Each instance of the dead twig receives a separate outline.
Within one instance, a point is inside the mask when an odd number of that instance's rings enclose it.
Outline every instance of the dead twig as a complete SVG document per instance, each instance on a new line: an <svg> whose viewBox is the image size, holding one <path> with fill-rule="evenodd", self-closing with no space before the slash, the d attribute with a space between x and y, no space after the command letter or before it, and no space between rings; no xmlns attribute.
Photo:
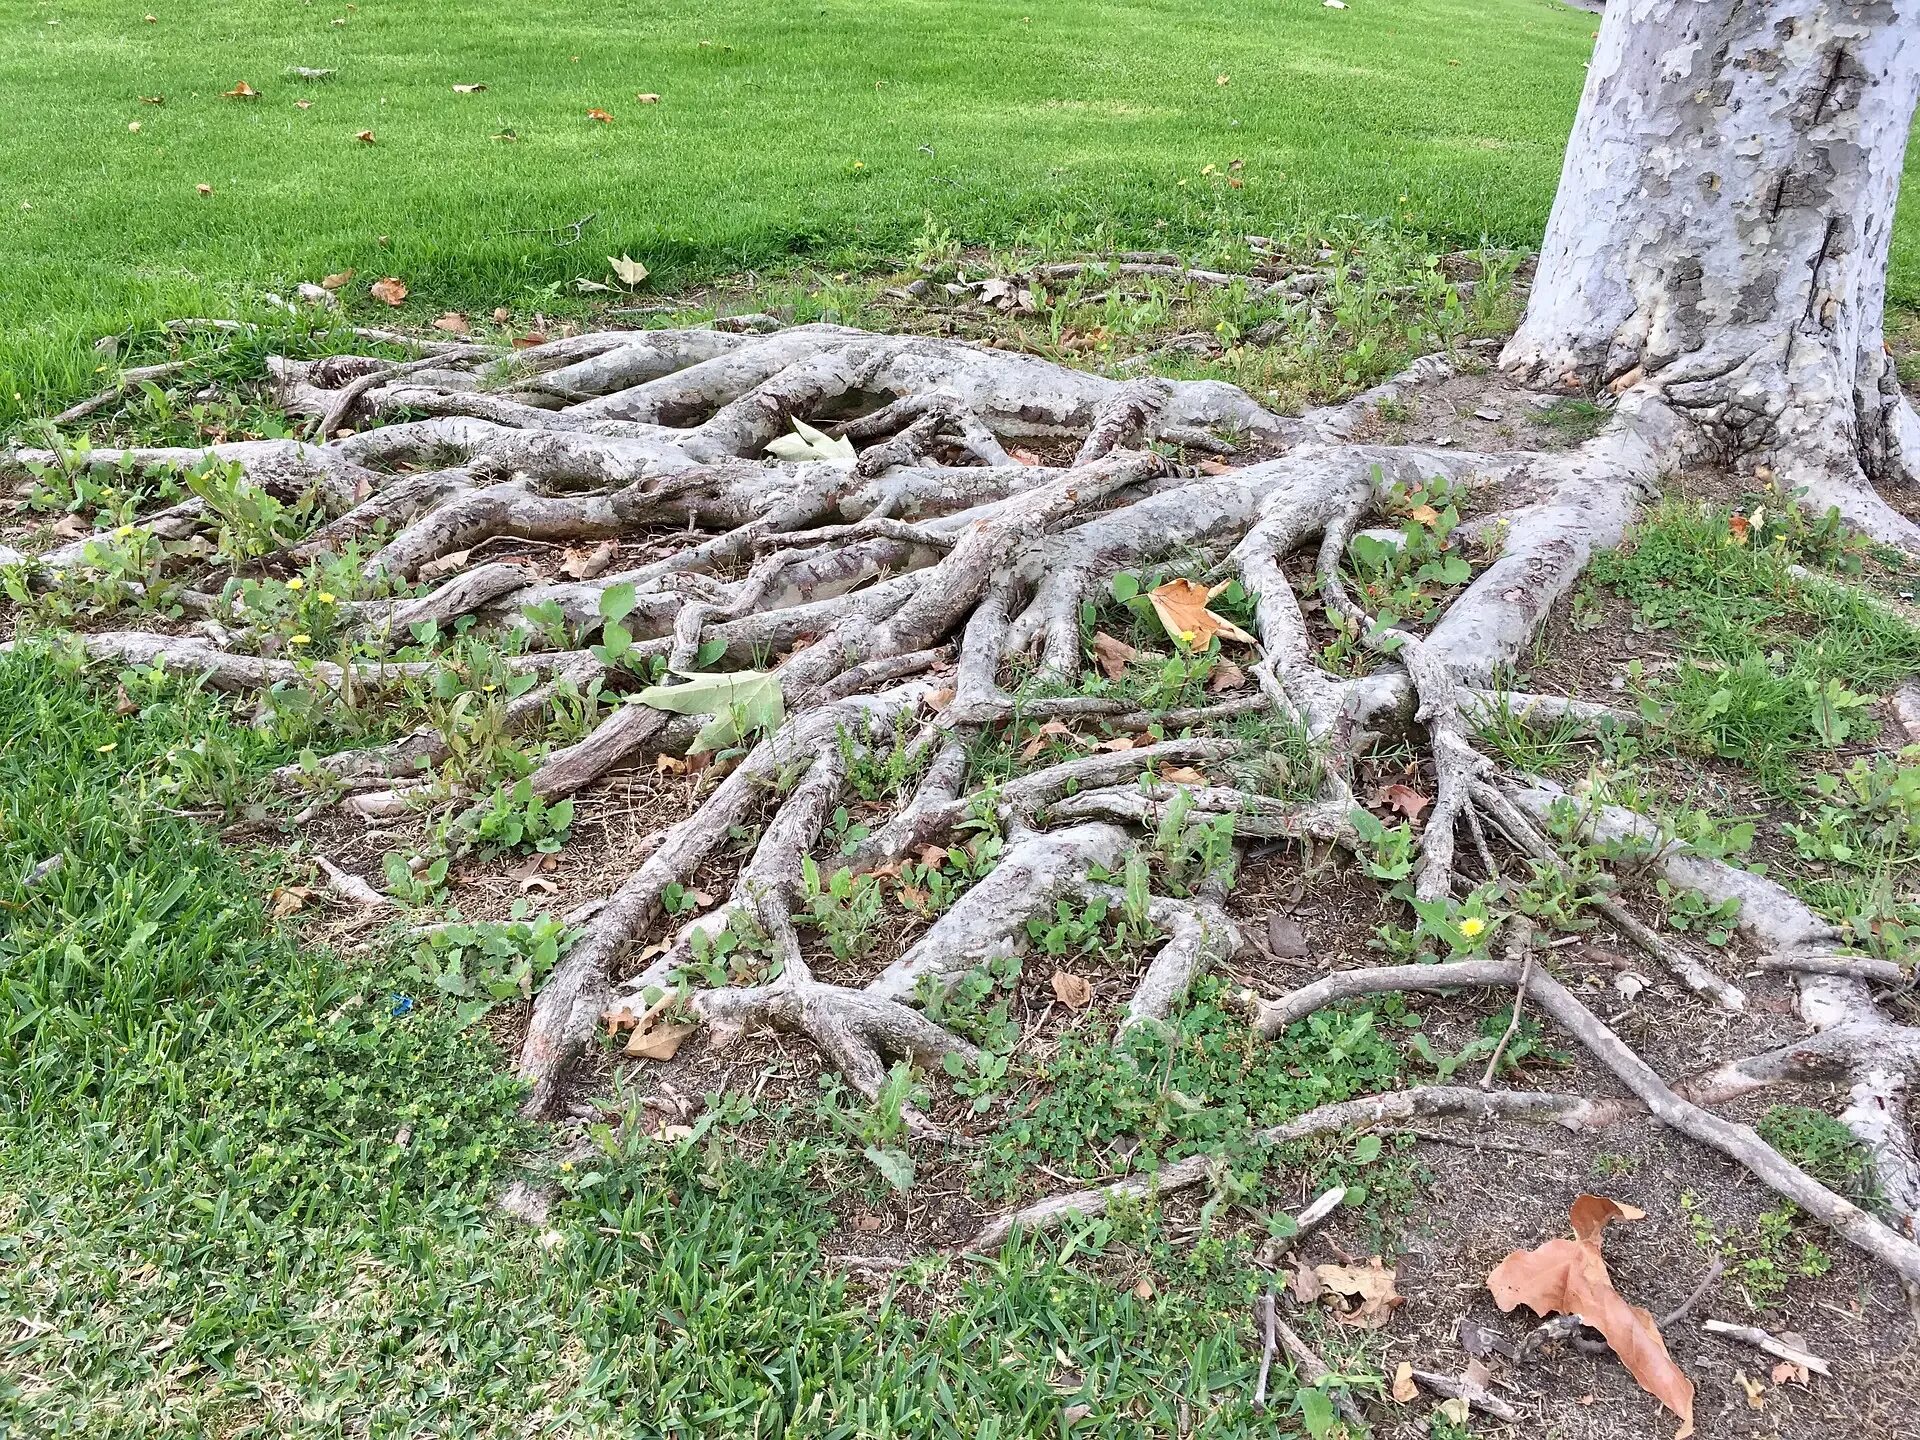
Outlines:
<svg viewBox="0 0 1920 1440"><path fill-rule="evenodd" d="M1741 1325L1710 1319L1702 1323L1703 1331L1752 1346L1778 1358L1824 1376L1831 1376L1830 1362L1811 1352L1793 1345L1757 1327Z"/></svg>
<svg viewBox="0 0 1920 1440"><path fill-rule="evenodd" d="M1523 920L1517 918L1510 923L1513 928L1509 937L1509 951L1519 951L1521 958L1521 973L1515 992L1509 1021L1494 1051L1490 1056L1479 1086L1484 1090L1491 1088L1500 1064L1512 1039L1517 1032L1523 1013L1526 994L1532 976L1534 959L1530 938L1530 929Z"/></svg>

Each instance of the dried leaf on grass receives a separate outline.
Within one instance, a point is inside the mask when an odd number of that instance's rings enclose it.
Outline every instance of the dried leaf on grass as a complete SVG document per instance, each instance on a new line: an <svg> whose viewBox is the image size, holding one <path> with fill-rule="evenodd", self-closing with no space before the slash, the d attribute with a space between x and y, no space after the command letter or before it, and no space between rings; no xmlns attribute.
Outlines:
<svg viewBox="0 0 1920 1440"><path fill-rule="evenodd" d="M1405 1300L1395 1289L1396 1271L1385 1266L1381 1257L1374 1256L1363 1266L1322 1264L1315 1267L1314 1274L1326 1294L1338 1296L1344 1303L1333 1306L1334 1317L1342 1323L1369 1329L1379 1329L1388 1323L1393 1311Z"/></svg>
<svg viewBox="0 0 1920 1440"><path fill-rule="evenodd" d="M371 297L393 307L399 307L408 297L409 289L405 282L396 277L385 277L370 286Z"/></svg>
<svg viewBox="0 0 1920 1440"><path fill-rule="evenodd" d="M1121 679L1128 664L1138 656L1139 652L1136 648L1104 632L1095 632L1092 643L1092 650L1096 665L1109 680Z"/></svg>
<svg viewBox="0 0 1920 1440"><path fill-rule="evenodd" d="M1403 1361L1396 1368L1392 1384L1392 1397L1398 1403L1407 1404L1416 1400L1419 1395L1419 1388L1413 1377L1411 1363Z"/></svg>
<svg viewBox="0 0 1920 1440"><path fill-rule="evenodd" d="M1513 1251L1488 1277L1488 1287L1503 1312L1523 1303L1540 1315L1577 1314L1604 1337L1641 1387L1682 1419L1674 1440L1683 1440L1693 1432L1693 1385L1669 1356L1655 1320L1646 1309L1629 1305L1613 1285L1601 1254L1601 1238L1608 1222L1643 1218L1645 1213L1605 1197L1582 1194L1572 1203L1570 1217L1575 1239L1555 1239L1531 1251Z"/></svg>
<svg viewBox="0 0 1920 1440"><path fill-rule="evenodd" d="M1092 988L1090 982L1083 977L1064 971L1055 971L1051 978L1051 986L1056 997L1071 1010L1080 1011L1092 1002Z"/></svg>
<svg viewBox="0 0 1920 1440"><path fill-rule="evenodd" d="M1175 766L1158 771L1159 778L1170 784L1190 786L1203 785L1210 783L1207 776L1199 770L1189 766Z"/></svg>
<svg viewBox="0 0 1920 1440"><path fill-rule="evenodd" d="M1430 798L1403 784L1391 784L1383 792L1383 798L1387 805L1410 821L1417 820L1419 816L1431 803Z"/></svg>
<svg viewBox="0 0 1920 1440"><path fill-rule="evenodd" d="M1250 644L1256 643L1254 637L1208 609L1208 602L1226 588L1224 584L1211 589L1191 579L1177 578L1157 587L1148 594L1156 615L1171 638L1195 651L1204 650L1215 637Z"/></svg>
<svg viewBox="0 0 1920 1440"><path fill-rule="evenodd" d="M611 539L591 548L570 548L565 551L558 573L575 580L587 580L595 578L604 572L618 553L618 543Z"/></svg>

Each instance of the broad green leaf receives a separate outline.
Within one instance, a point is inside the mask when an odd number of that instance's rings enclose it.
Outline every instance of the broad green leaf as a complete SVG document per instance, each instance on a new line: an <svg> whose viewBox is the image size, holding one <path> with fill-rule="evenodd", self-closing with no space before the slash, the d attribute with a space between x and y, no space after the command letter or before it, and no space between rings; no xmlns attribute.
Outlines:
<svg viewBox="0 0 1920 1440"><path fill-rule="evenodd" d="M634 582L624 581L610 586L602 592L599 602L599 613L604 620L611 622L619 622L632 612L636 604L636 588Z"/></svg>
<svg viewBox="0 0 1920 1440"><path fill-rule="evenodd" d="M641 704L678 714L710 714L717 717L700 731L691 747L691 754L725 747L744 735L776 729L784 719L784 701L777 677L767 672L746 671L685 674L682 685L647 687L634 698Z"/></svg>

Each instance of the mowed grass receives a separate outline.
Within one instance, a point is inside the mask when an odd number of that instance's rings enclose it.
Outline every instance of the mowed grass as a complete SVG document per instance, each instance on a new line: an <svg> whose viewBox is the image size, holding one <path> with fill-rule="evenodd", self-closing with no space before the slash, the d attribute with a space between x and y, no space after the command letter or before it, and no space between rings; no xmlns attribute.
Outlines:
<svg viewBox="0 0 1920 1440"><path fill-rule="evenodd" d="M0 427L97 386L92 340L182 315L243 313L265 293L354 267L358 306L371 279L397 274L414 292L399 319L420 321L444 309L566 309L575 278L610 279L603 256L628 252L654 269L656 288L802 255L836 266L902 253L928 224L970 242L1168 242L1382 219L1449 243L1536 243L1548 212L1597 19L1552 0L1373 0L1336 12L1313 0L1197 5L1177 0L871 0L552 4L156 0L149 24L144 0L30 0L0 19ZM559 247L544 230L596 215L578 245ZM320 83L290 78L291 65L336 71ZM222 98L244 80L260 98Z"/></svg>
<svg viewBox="0 0 1920 1440"><path fill-rule="evenodd" d="M384 946L353 960L307 944L270 917L271 861L244 862L179 810L241 799L288 747L211 697L146 674L84 677L76 660L35 647L0 657L0 1337L0 1434L81 1437L524 1437L1170 1435L1194 1414L1202 1436L1270 1435L1275 1418L1253 1413L1253 1299L1263 1281L1243 1236L1168 1234L1153 1216L1119 1216L1056 1243L958 1262L932 1257L879 1283L856 1282L822 1250L844 1206L887 1206L885 1187L849 1135L820 1122L838 1087L811 1106L709 1096L689 1138L654 1140L636 1099L618 1094L573 1159L544 1169L565 1191L542 1228L506 1219L490 1202L538 1131L515 1117L519 1091L482 1026L463 1030L452 1006L413 997L398 955ZM1283 1363L1270 1391L1277 1407L1307 1406ZM1362 1343L1330 1322L1316 1342L1344 1358ZM58 854L62 866L30 886L33 867ZM1275 1047L1274 1075L1299 1063Z"/></svg>

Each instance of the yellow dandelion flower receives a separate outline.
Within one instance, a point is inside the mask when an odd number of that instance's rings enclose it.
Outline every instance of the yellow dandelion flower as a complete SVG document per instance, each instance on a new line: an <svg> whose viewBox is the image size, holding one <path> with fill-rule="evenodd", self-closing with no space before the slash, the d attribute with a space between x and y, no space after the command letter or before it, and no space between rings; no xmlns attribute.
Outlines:
<svg viewBox="0 0 1920 1440"><path fill-rule="evenodd" d="M303 646L311 643L311 638L309 634L302 633L291 636L289 640L289 645L294 646Z"/></svg>
<svg viewBox="0 0 1920 1440"><path fill-rule="evenodd" d="M318 593L317 599L324 604L335 604L337 598L333 593L323 591Z"/></svg>
<svg viewBox="0 0 1920 1440"><path fill-rule="evenodd" d="M298 591L304 587L304 582L301 578L296 576L286 582L286 588L292 591Z"/></svg>
<svg viewBox="0 0 1920 1440"><path fill-rule="evenodd" d="M1486 928L1486 923L1478 917L1467 917L1460 922L1458 927L1463 935L1470 939L1479 936Z"/></svg>

